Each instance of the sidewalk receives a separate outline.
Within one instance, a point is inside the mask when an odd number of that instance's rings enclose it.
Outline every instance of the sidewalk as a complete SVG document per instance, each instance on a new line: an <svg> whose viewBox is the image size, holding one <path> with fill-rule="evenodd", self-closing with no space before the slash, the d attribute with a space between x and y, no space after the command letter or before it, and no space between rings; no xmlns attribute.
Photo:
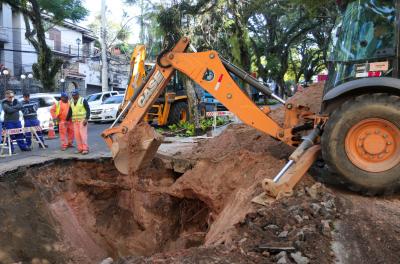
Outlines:
<svg viewBox="0 0 400 264"><path fill-rule="evenodd" d="M36 145L33 151L29 152L21 152L16 146L16 155L4 157L0 157L0 176L7 172L16 170L20 167L35 165L58 159L66 159L89 160L112 157L111 152L99 134L110 125L104 124L97 125L91 124L89 128L89 142L90 152L88 155L74 154L76 148L71 148L61 152L59 145L59 139L47 140L45 142L49 147L47 150L39 149ZM197 146L198 142L205 140L210 137L204 136L197 137L165 137L164 142L160 147L157 153L166 156L175 156L178 152L182 154L189 153ZM223 125L212 132L212 137L216 136L226 129L227 125Z"/></svg>
<svg viewBox="0 0 400 264"><path fill-rule="evenodd" d="M111 153L104 142L100 135L103 130L109 126L109 124L98 124L100 125L90 124L89 127L89 140L90 153L87 155L75 154L76 148L71 148L64 151L60 151L60 143L58 138L51 140L45 140L45 143L49 146L48 149L39 149L36 144L31 152L21 152L17 146L15 149L17 154L12 156L0 157L0 175L8 171L17 169L19 167L29 166L57 159L71 159L75 158L81 160L86 160L107 157L111 157Z"/></svg>

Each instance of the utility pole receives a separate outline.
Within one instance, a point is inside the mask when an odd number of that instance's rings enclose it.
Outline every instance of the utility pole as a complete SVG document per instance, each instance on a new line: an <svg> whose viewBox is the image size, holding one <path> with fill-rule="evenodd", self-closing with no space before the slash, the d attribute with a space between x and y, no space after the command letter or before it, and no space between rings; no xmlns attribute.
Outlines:
<svg viewBox="0 0 400 264"><path fill-rule="evenodd" d="M140 43L144 45L145 44L144 41L144 16L143 18L144 14L144 5L143 0L141 0L140 3L140 8L141 12L140 17L140 36L139 34Z"/></svg>
<svg viewBox="0 0 400 264"><path fill-rule="evenodd" d="M108 83L108 68L107 55L106 38L107 34L106 25L106 0L102 0L101 3L101 25L100 36L101 52L102 72L102 92L105 92L109 90Z"/></svg>

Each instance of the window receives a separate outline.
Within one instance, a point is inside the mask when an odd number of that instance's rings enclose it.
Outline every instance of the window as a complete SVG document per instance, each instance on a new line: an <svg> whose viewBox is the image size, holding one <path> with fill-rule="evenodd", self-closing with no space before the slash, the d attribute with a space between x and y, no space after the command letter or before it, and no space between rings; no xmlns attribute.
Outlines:
<svg viewBox="0 0 400 264"><path fill-rule="evenodd" d="M396 24L396 12L395 1L381 0L359 0L357 1L350 1L337 22L337 24L333 31L330 52L329 74L325 92L345 82L353 80L357 78L357 65L367 64L372 62L389 61L389 69L383 73L383 76L390 76L393 65L392 61L396 54L396 36L395 32Z"/></svg>
<svg viewBox="0 0 400 264"><path fill-rule="evenodd" d="M107 99L111 97L111 94L104 94L102 100L103 102L107 100Z"/></svg>
<svg viewBox="0 0 400 264"><path fill-rule="evenodd" d="M123 99L123 96L119 95L115 96L113 96L109 98L105 101L104 100L103 104L118 104L122 103Z"/></svg>
<svg viewBox="0 0 400 264"><path fill-rule="evenodd" d="M380 0L362 0L349 3L334 31L333 38L333 44L331 48L331 61L342 61L347 62L391 56L395 55L395 28L396 10L393 2Z"/></svg>
<svg viewBox="0 0 400 264"><path fill-rule="evenodd" d="M94 94L87 97L87 102L91 102L95 101L100 100L101 96L101 94Z"/></svg>

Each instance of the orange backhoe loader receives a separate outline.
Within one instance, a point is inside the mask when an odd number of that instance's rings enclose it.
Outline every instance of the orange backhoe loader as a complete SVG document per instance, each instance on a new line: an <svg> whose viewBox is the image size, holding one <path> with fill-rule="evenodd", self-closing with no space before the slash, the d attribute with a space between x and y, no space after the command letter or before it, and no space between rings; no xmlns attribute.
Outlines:
<svg viewBox="0 0 400 264"><path fill-rule="evenodd" d="M143 121L154 123L159 126L163 126L172 124L176 124L182 121L187 121L189 116L188 99L185 89L183 87L179 87L177 74L176 73L172 81L170 82L162 95L154 102L145 116ZM130 99L133 95L135 90L139 88L143 81L146 75L146 64L145 60L146 56L146 49L144 45L137 45L132 53L130 63L130 74L129 82L125 91L124 99L119 108L119 113L124 112L124 108L127 106Z"/></svg>
<svg viewBox="0 0 400 264"><path fill-rule="evenodd" d="M163 90L176 70L184 73L212 95L245 123L291 146L297 147L280 173L273 179L265 179L262 184L265 191L268 195L278 198L292 193L293 188L321 153L328 167L340 176L354 190L373 194L397 188L400 184L400 86L399 73L400 65L399 28L398 24L400 0L375 2L373 6L369 0L341 1L342 15L334 32L331 62L328 81L325 87L321 114L311 113L307 107L284 101L250 75L222 58L216 51L194 52L186 52L191 43L185 36L171 49L160 53L157 63L140 87L136 89L124 110L126 117L119 126L105 130L102 135L112 151L116 167L122 172L127 172L127 166L135 159L141 160L155 154L157 146L152 139L145 139L141 144L142 154L130 158L130 150L127 146L127 134L136 127ZM258 108L230 77L232 73L261 92L271 96L284 104L285 113L284 124L281 126L269 116L270 111L268 107Z"/></svg>

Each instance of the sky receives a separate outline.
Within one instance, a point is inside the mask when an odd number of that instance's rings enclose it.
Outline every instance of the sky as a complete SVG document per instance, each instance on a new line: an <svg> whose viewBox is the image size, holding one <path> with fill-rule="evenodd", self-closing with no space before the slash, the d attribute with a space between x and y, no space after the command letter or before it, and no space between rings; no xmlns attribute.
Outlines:
<svg viewBox="0 0 400 264"><path fill-rule="evenodd" d="M123 4L123 0L106 0L107 12L107 16L111 16L113 21L117 23L121 22L124 9L129 15L129 17L137 16L141 11L136 7ZM79 24L85 27L92 21L93 21L95 16L101 12L101 0L83 0L85 7L89 10L89 14L85 20L80 22ZM131 35L128 41L131 43L135 43L139 42L139 27L136 19L132 19L130 23Z"/></svg>

